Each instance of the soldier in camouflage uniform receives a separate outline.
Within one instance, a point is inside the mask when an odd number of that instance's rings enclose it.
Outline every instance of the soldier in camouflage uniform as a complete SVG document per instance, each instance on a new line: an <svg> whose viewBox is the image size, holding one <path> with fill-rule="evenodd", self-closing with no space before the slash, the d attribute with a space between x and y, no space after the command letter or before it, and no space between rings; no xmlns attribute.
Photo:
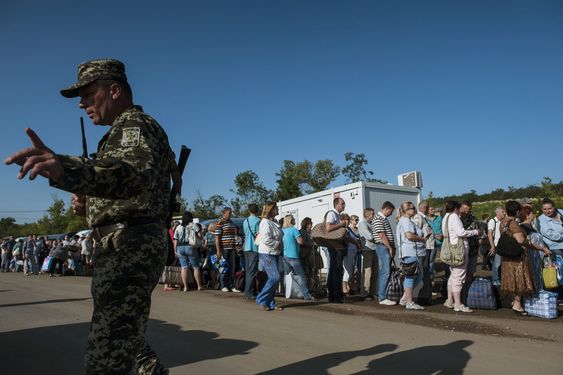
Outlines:
<svg viewBox="0 0 563 375"><path fill-rule="evenodd" d="M133 105L132 95L123 64L116 60L92 60L78 66L78 83L60 92L64 96L70 98L80 96L80 105L95 125L112 125L99 143L97 151L92 160L57 154L50 150L31 129L25 129L34 146L17 152L5 160L7 164L16 163L22 167L18 176L21 180L29 171L31 180L40 174L50 180L50 185L73 193L73 207L77 213L84 213L94 230L94 237L100 246L93 260L96 266L91 285L94 307L86 355L86 374L168 374L144 339L151 301L151 294L162 272L165 263L167 244L165 221L168 213L171 161L174 157L164 131L156 121L142 111L141 107Z"/></svg>

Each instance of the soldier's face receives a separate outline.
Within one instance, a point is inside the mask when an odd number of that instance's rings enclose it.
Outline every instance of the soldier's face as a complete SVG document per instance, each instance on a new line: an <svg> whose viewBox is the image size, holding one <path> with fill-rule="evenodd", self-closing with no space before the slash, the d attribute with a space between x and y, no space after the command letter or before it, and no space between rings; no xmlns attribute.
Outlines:
<svg viewBox="0 0 563 375"><path fill-rule="evenodd" d="M112 93L109 85L103 84L99 81L95 81L79 90L80 102L79 107L85 110L88 116L95 125L111 125L113 121L111 107L113 102L112 97Z"/></svg>

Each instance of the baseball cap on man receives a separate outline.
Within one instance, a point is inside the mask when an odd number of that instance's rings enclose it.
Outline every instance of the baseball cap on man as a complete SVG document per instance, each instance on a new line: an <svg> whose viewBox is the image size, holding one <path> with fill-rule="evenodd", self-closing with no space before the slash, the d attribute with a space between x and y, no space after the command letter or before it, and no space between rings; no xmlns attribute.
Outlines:
<svg viewBox="0 0 563 375"><path fill-rule="evenodd" d="M60 91L61 95L68 98L73 98L78 96L79 89L97 80L113 80L123 82L127 82L127 78L125 72L125 67L123 63L114 59L98 59L96 60L92 60L82 63L78 66L78 81L73 85Z"/></svg>

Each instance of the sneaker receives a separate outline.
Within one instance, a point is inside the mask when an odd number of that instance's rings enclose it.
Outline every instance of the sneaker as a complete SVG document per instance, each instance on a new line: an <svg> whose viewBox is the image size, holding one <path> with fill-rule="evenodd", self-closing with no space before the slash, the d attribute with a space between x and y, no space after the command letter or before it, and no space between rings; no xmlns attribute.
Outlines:
<svg viewBox="0 0 563 375"><path fill-rule="evenodd" d="M234 289L233 287L232 292L237 293L241 293L241 291L235 288Z"/></svg>
<svg viewBox="0 0 563 375"><path fill-rule="evenodd" d="M230 290L226 287L224 287L220 290L223 292L229 292Z"/></svg>
<svg viewBox="0 0 563 375"><path fill-rule="evenodd" d="M307 298L304 298L305 302L306 301L314 302L318 300L315 298L315 297L311 296Z"/></svg>
<svg viewBox="0 0 563 375"><path fill-rule="evenodd" d="M396 302L388 299L383 299L385 300L379 301L380 306L381 305L383 305L392 306L397 304Z"/></svg>
<svg viewBox="0 0 563 375"><path fill-rule="evenodd" d="M455 305L454 310L455 312L472 313L473 311L473 310L466 306L462 304L463 305L456 306Z"/></svg>
<svg viewBox="0 0 563 375"><path fill-rule="evenodd" d="M443 305L445 307L449 309L453 309L454 308L454 304L449 302L450 301L446 300Z"/></svg>
<svg viewBox="0 0 563 375"><path fill-rule="evenodd" d="M406 300L403 298L401 298L399 302L400 305L402 306L406 306L407 304Z"/></svg>
<svg viewBox="0 0 563 375"><path fill-rule="evenodd" d="M405 306L407 310L424 310L424 307L423 307L419 305L414 302L411 302Z"/></svg>

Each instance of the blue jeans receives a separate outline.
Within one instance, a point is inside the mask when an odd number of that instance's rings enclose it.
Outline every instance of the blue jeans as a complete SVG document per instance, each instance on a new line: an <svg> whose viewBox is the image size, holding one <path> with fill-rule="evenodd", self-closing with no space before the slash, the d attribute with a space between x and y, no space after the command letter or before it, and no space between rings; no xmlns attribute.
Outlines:
<svg viewBox="0 0 563 375"><path fill-rule="evenodd" d="M256 284L255 280L258 270L258 253L250 251L244 251L245 267L245 287L244 294L246 298L251 299L255 299L256 289Z"/></svg>
<svg viewBox="0 0 563 375"><path fill-rule="evenodd" d="M292 258L284 257L284 264L285 274L292 272L295 277L302 294L303 294L305 300L311 299L311 295L309 290L307 284L305 273L301 263L301 260L297 258Z"/></svg>
<svg viewBox="0 0 563 375"><path fill-rule="evenodd" d="M188 269L190 266L195 269L200 267L200 261L198 251L189 245L178 245L176 250L180 264L181 268Z"/></svg>
<svg viewBox="0 0 563 375"><path fill-rule="evenodd" d="M390 268L391 258L389 250L384 245L380 244L376 244L376 251L378 258L379 268L378 279L377 296L380 302L386 299L386 289L390 273Z"/></svg>
<svg viewBox="0 0 563 375"><path fill-rule="evenodd" d="M328 248L329 256L329 268L327 278L328 298L329 302L343 302L344 297L342 288L343 274L344 274L343 261L346 251L341 249L337 250L334 248Z"/></svg>
<svg viewBox="0 0 563 375"><path fill-rule="evenodd" d="M494 257L492 273L492 284L495 286L500 286L500 269L502 260L501 256L495 253Z"/></svg>
<svg viewBox="0 0 563 375"><path fill-rule="evenodd" d="M276 290L280 279L280 273L278 267L278 263L279 255L272 255L259 253L258 255L259 263L265 271L267 275L267 280L261 291L256 298L256 303L271 309L275 309L276 306L275 299Z"/></svg>
<svg viewBox="0 0 563 375"><path fill-rule="evenodd" d="M228 263L228 270L225 272L220 274L220 283L222 289L226 287L230 289L234 288L235 261L235 249L222 249L222 256Z"/></svg>
<svg viewBox="0 0 563 375"><path fill-rule="evenodd" d="M408 264L415 263L413 262L418 262L419 264L419 272L417 275L413 276L405 276L404 282L403 285L405 289L408 288L414 289L422 279L422 268L421 259L424 257L418 257L409 256L402 258L402 262Z"/></svg>

